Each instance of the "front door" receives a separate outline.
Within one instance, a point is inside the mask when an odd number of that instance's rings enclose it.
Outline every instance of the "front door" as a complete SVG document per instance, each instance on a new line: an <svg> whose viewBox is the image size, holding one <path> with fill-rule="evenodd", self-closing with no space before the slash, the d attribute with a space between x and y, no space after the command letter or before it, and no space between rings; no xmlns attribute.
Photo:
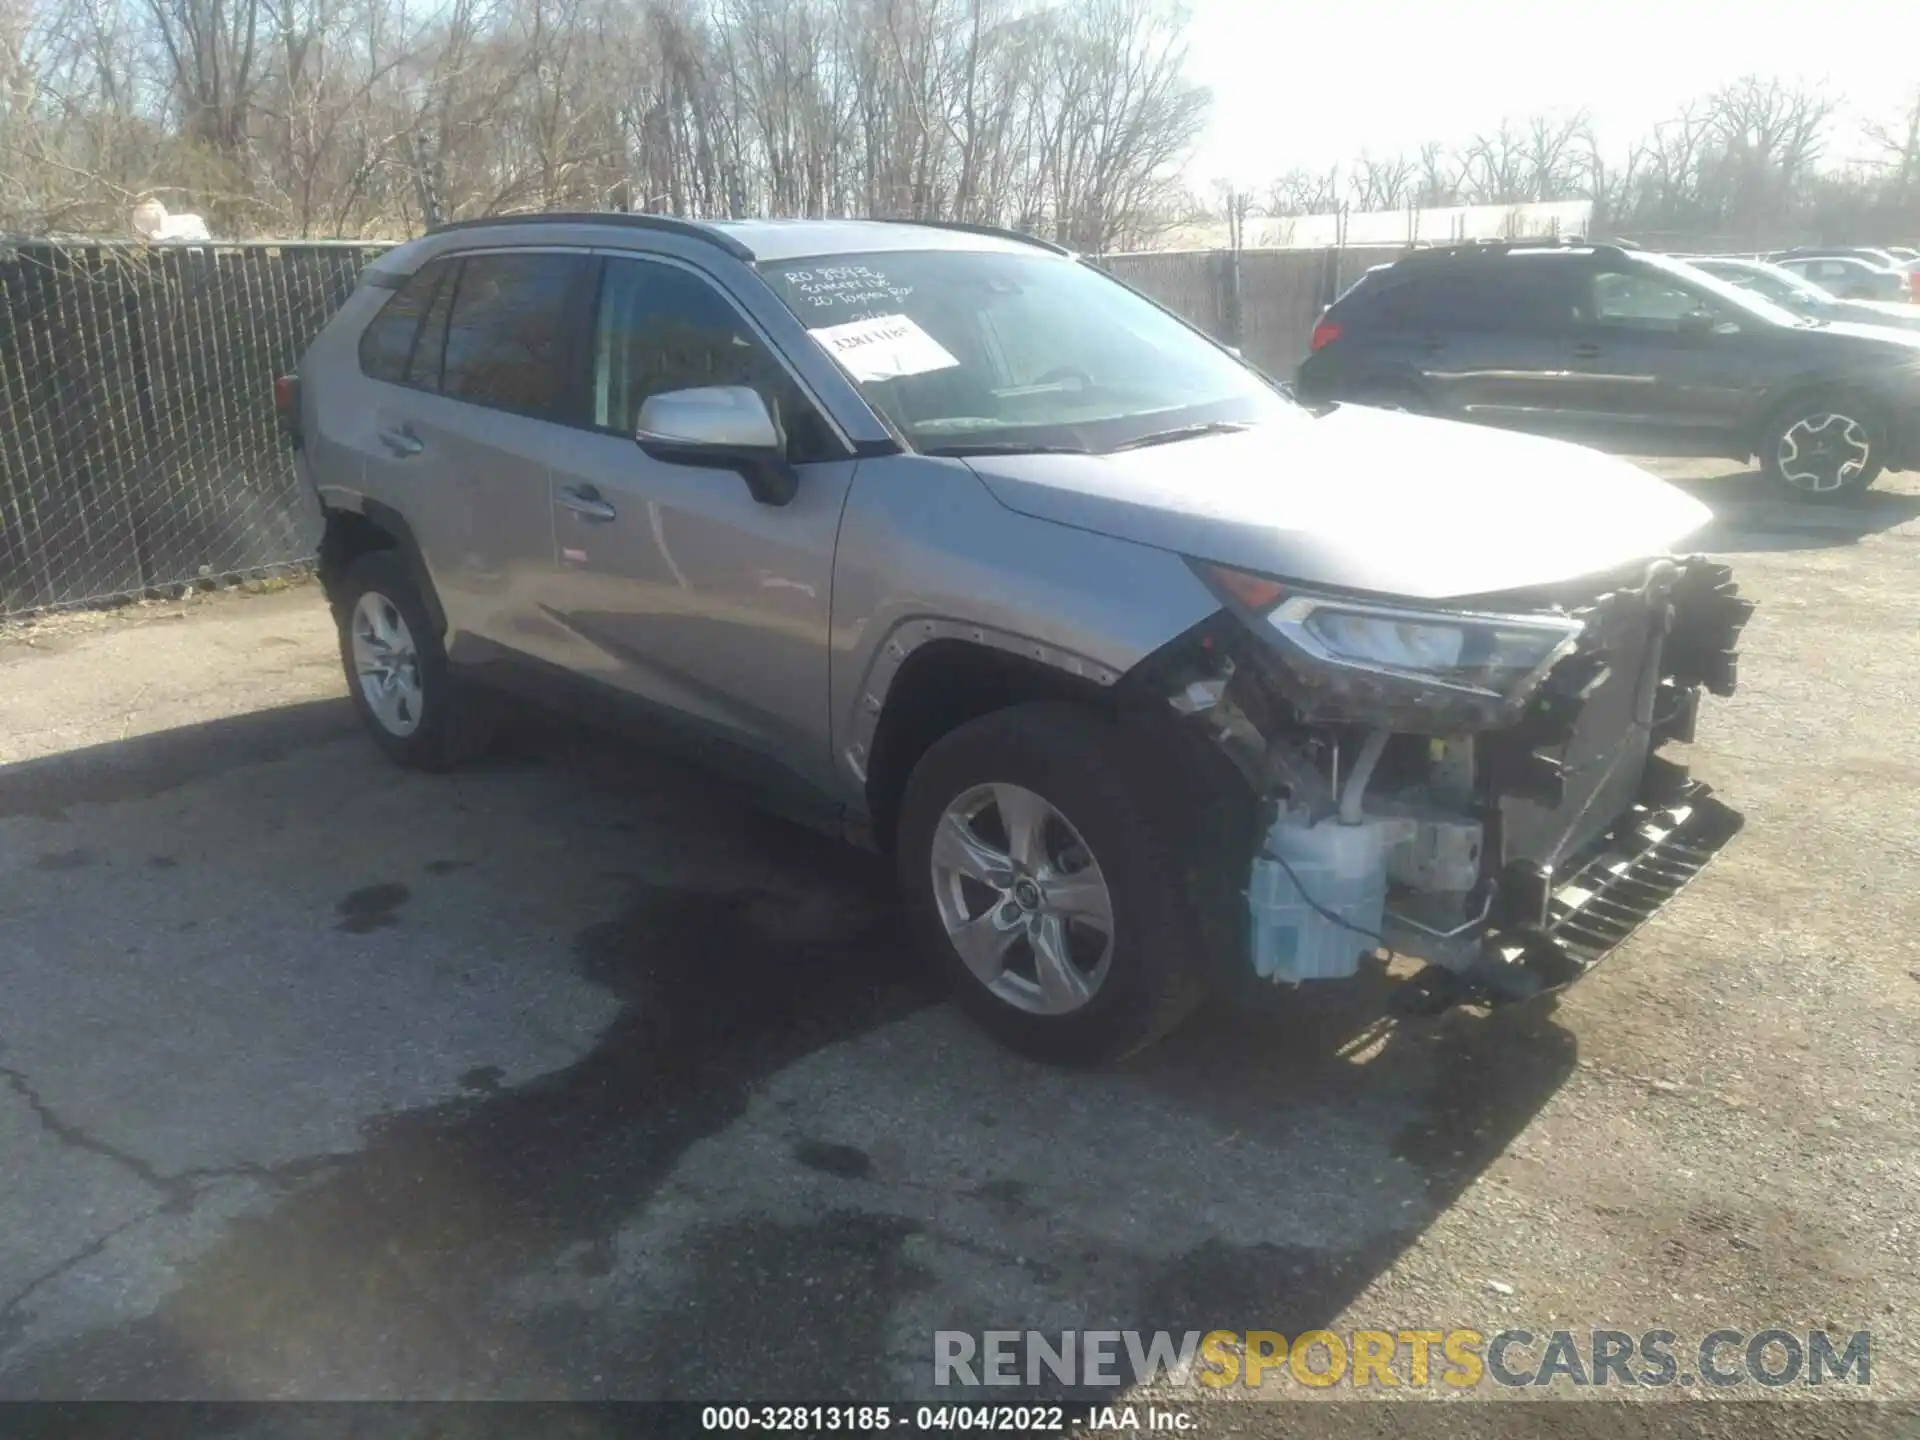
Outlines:
<svg viewBox="0 0 1920 1440"><path fill-rule="evenodd" d="M1752 389L1743 361L1754 339L1747 328L1763 322L1708 291L1662 273L1600 265L1594 268L1581 301L1572 352L1579 438L1606 448L1653 455L1727 454Z"/></svg>
<svg viewBox="0 0 1920 1440"><path fill-rule="evenodd" d="M557 560L548 609L572 635L568 667L597 678L692 731L752 752L820 785L829 778L828 640L834 551L843 504L855 465L743 312L705 274L670 260L606 257L593 329L590 415L555 453L552 523ZM650 395L687 388L745 384L758 389L780 415L800 478L796 497L783 507L759 503L737 473L658 461L641 451L633 438L641 405Z"/></svg>

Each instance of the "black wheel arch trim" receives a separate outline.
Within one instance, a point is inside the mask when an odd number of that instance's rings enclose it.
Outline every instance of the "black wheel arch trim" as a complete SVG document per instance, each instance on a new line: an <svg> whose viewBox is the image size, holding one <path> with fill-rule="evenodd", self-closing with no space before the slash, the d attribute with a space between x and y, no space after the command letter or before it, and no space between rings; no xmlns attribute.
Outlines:
<svg viewBox="0 0 1920 1440"><path fill-rule="evenodd" d="M390 548L399 555L438 634L444 638L448 630L447 617L420 545L410 525L400 511L378 500L362 499L359 510L327 506L325 513L328 536L334 534L336 525L355 523L346 517L355 517L358 522L378 531L392 542ZM330 588L336 576L327 573L330 564L327 538L323 536L321 552L321 577L323 585ZM343 555L338 562L343 566L351 561Z"/></svg>
<svg viewBox="0 0 1920 1440"><path fill-rule="evenodd" d="M1803 375L1771 388L1759 398L1750 412L1744 429L1751 454L1760 455L1769 428L1796 405L1824 396L1858 397L1864 414L1853 418L1868 418L1879 423L1884 441L1897 445L1897 438L1889 432L1890 417L1895 413L1893 402L1866 377Z"/></svg>

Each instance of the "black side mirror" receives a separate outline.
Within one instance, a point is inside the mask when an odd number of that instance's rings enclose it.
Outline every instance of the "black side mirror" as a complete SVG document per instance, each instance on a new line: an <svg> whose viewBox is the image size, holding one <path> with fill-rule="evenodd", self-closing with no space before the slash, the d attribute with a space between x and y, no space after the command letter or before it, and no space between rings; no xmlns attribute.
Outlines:
<svg viewBox="0 0 1920 1440"><path fill-rule="evenodd" d="M1716 324L1715 318L1711 312L1705 309L1696 309L1681 316L1678 322L1679 333L1683 335L1706 335L1714 332Z"/></svg>
<svg viewBox="0 0 1920 1440"><path fill-rule="evenodd" d="M798 476L786 458L785 436L764 397L750 386L713 386L665 392L651 396L642 405L634 438L644 453L664 462L731 470L742 476L756 502L772 505L788 505L797 493Z"/></svg>

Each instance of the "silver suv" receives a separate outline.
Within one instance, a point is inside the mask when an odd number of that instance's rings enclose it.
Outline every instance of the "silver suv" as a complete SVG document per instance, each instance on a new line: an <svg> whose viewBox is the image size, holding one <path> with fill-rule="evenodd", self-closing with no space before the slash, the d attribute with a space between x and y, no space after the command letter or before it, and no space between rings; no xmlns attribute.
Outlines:
<svg viewBox="0 0 1920 1440"><path fill-rule="evenodd" d="M1023 236L968 227L825 221L696 223L641 216L554 214L451 225L384 255L278 392L294 443L325 511L321 566L355 703L377 743L404 764L443 767L484 747L499 693L522 688L724 760L776 805L891 853L915 918L971 1013L1007 1043L1055 1060L1109 1060L1161 1036L1208 992L1350 976L1383 949L1427 960L1407 995L1422 1005L1521 998L1571 981L1684 884L1740 823L1656 746L1691 738L1699 690L1731 693L1734 642L1749 612L1722 565L1669 552L1709 517L1703 506L1626 463L1564 444L1362 407L1310 408L1199 332L1071 254Z"/></svg>

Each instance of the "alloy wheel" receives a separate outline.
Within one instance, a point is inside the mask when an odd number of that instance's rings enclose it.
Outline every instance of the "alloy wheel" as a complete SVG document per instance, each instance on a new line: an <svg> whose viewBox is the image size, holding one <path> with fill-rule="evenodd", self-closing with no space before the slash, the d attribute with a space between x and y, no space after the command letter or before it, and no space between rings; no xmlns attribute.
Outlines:
<svg viewBox="0 0 1920 1440"><path fill-rule="evenodd" d="M1090 1003L1107 978L1111 965L1115 924L1112 898L1099 863L1074 827L1059 810L1035 791L998 781L969 788L946 807L935 830L931 851L933 890L946 935L968 970L989 992L1010 1006L1031 1014L1059 1016L1075 1012Z"/></svg>
<svg viewBox="0 0 1920 1440"><path fill-rule="evenodd" d="M1857 419L1835 412L1823 412L1797 420L1781 434L1776 456L1782 476L1797 488L1814 493L1829 493L1843 488L1867 468L1872 458L1871 442L1866 427Z"/></svg>
<svg viewBox="0 0 1920 1440"><path fill-rule="evenodd" d="M423 690L418 649L403 615L393 601L376 591L363 593L355 606L351 626L351 647L354 668L363 697L378 723L395 737L410 737L419 727L423 714Z"/></svg>

